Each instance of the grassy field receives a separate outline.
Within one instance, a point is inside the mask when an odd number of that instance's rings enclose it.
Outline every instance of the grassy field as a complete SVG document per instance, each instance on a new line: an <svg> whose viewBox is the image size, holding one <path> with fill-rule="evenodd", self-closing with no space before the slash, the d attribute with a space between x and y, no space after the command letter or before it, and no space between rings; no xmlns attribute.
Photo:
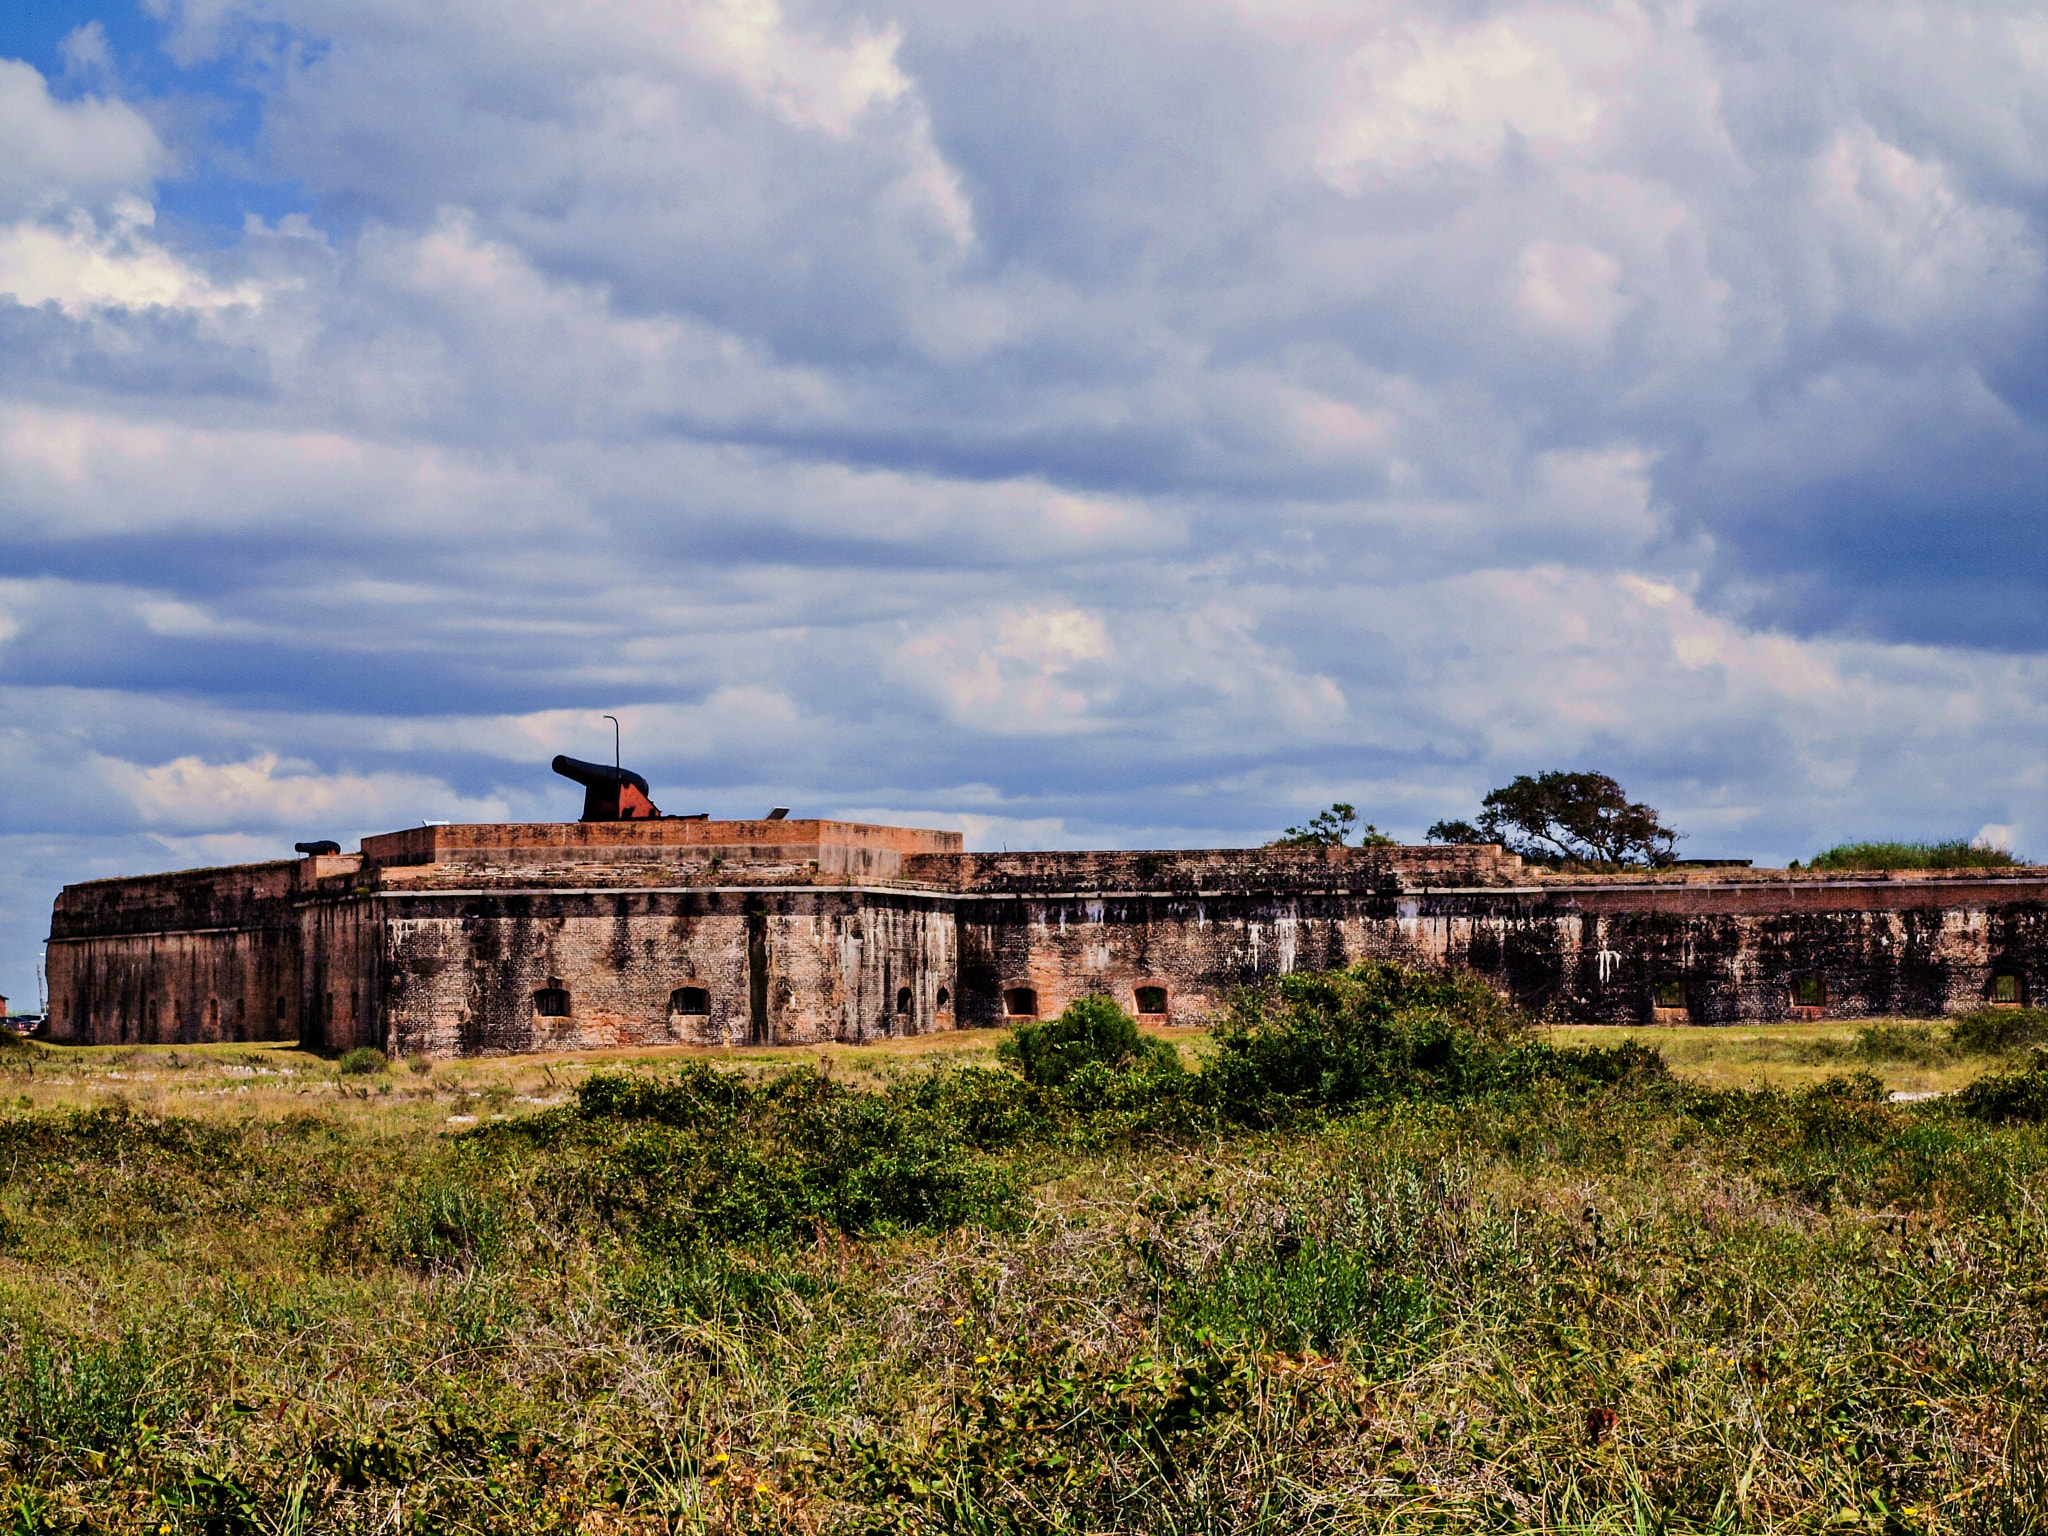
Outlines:
<svg viewBox="0 0 2048 1536"><path fill-rule="evenodd" d="M996 1059L1003 1031L856 1049L511 1058L355 1073L289 1047L10 1049L0 1057L0 1530L153 1532L472 1531L2040 1531L2047 1503L2048 1145L2036 1116L2048 1099L2023 1037L1906 1025L1638 1031L1676 1074L1606 1031L1523 1032L1468 988L1377 973L1300 982L1216 1037L1175 1035L1188 1071L1101 1062L1054 1087L1026 1083ZM1993 1073L2003 1089L1897 1105L1884 1092L1959 1088Z"/></svg>
<svg viewBox="0 0 2048 1536"><path fill-rule="evenodd" d="M1964 1086L2005 1055L2001 1052L1982 1053L1952 1047L1946 1026L1923 1020L1879 1020L1875 1021L1830 1021L1750 1026L1621 1029L1580 1026L1550 1030L1547 1037L1564 1045L1608 1043L1618 1037L1638 1040L1659 1050L1675 1074L1711 1087L1731 1089L1765 1086L1787 1089L1805 1088L1848 1070L1866 1070L1881 1078L1889 1091L1904 1093L1947 1093Z"/></svg>
<svg viewBox="0 0 2048 1536"><path fill-rule="evenodd" d="M871 1086L931 1064L992 1066L1005 1029L988 1029L884 1041L857 1047L826 1045L721 1050L680 1047L647 1051L583 1052L390 1066L389 1071L358 1077L340 1073L334 1060L286 1045L40 1047L0 1056L0 1079L17 1112L123 1106L152 1115L274 1118L311 1109L386 1134L454 1128L568 1102L575 1084L592 1070L658 1072L686 1060L754 1071L807 1064L852 1085ZM1560 1027L1541 1032L1560 1046L1598 1046L1631 1039L1659 1051L1677 1076L1716 1088L1803 1088L1850 1070L1870 1070L1896 1093L1952 1092L2003 1058L1950 1050L1942 1026L1913 1019L1697 1028ZM1171 1041L1191 1067L1210 1049L1208 1031L1140 1026L1146 1034Z"/></svg>

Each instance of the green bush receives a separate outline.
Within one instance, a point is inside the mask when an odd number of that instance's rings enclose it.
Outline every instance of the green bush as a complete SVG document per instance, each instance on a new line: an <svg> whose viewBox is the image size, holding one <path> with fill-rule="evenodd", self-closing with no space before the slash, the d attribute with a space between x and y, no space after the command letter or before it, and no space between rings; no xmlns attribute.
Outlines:
<svg viewBox="0 0 2048 1536"><path fill-rule="evenodd" d="M1260 1348L1326 1354L1348 1349L1371 1353L1426 1334L1435 1308L1430 1282L1449 1254L1469 1244L1469 1188L1448 1170L1397 1166L1368 1169L1366 1179L1308 1191L1273 1221L1232 1232L1220 1244L1192 1243L1181 1251L1150 1243L1141 1258L1162 1294L1165 1319L1174 1335L1187 1340L1205 1334Z"/></svg>
<svg viewBox="0 0 2048 1536"><path fill-rule="evenodd" d="M1838 845L1815 856L1805 867L1813 870L1846 872L1921 869L2008 868L2024 863L2008 850L1978 846L1963 838L1934 842L1904 842L1862 841Z"/></svg>
<svg viewBox="0 0 2048 1536"><path fill-rule="evenodd" d="M1451 1098L1557 1079L1585 1087L1663 1077L1665 1066L1656 1050L1632 1044L1585 1051L1560 1050L1529 1038L1526 1021L1482 982L1470 976L1370 961L1342 970L1284 976L1268 993L1244 995L1216 1035L1218 1053L1201 1074L1211 1100L1228 1119L1268 1124L1303 1110L1339 1110L1373 1099L1397 1096Z"/></svg>
<svg viewBox="0 0 2048 1536"><path fill-rule="evenodd" d="M2001 1055L2036 1045L2048 1044L2048 1010L2033 1008L1984 1008L1957 1017L1951 1024L1950 1034L1953 1046L1960 1053L1978 1055Z"/></svg>
<svg viewBox="0 0 2048 1536"><path fill-rule="evenodd" d="M340 1056L337 1062L337 1071L343 1075L367 1075L388 1071L388 1060L385 1054L377 1048L364 1046L351 1049Z"/></svg>
<svg viewBox="0 0 2048 1536"><path fill-rule="evenodd" d="M1314 1496L1285 1487L1258 1488L1249 1496L1238 1453L1247 1445L1273 1446L1285 1432L1264 1409L1255 1357L1204 1336L1184 1356L1114 1360L1072 1345L992 1344L955 1389L950 1409L928 1437L875 1431L835 1446L831 1476L841 1497L876 1508L871 1530L953 1532L1194 1532L1332 1529L1313 1524ZM1349 1396L1329 1405L1348 1431L1360 1408ZM1344 1433L1324 1431L1314 1449L1327 1455Z"/></svg>
<svg viewBox="0 0 2048 1536"><path fill-rule="evenodd" d="M1057 1019L1041 1024L1017 1025L998 1048L998 1058L1018 1067L1027 1082L1046 1088L1062 1087L1083 1067L1096 1064L1107 1069L1173 1073L1182 1070L1178 1054L1169 1043L1141 1034L1136 1022L1109 996L1090 995L1071 1002Z"/></svg>
<svg viewBox="0 0 2048 1536"><path fill-rule="evenodd" d="M876 1090L857 1090L802 1067L755 1078L694 1063L660 1079L601 1071L580 1084L574 1104L466 1134L463 1144L482 1160L502 1155L534 1170L524 1181L548 1219L572 1228L595 1222L656 1252L690 1252L706 1244L790 1242L828 1229L857 1235L1009 1224L1016 1218L1016 1176L990 1156L1032 1143L1092 1148L1140 1139L1188 1140L1234 1124L1271 1125L1401 1096L1441 1100L1518 1091L1540 1083L1577 1093L1654 1083L1669 1075L1657 1051L1630 1041L1607 1049L1564 1050L1533 1039L1523 1019L1477 979L1369 962L1344 971L1285 977L1266 993L1240 998L1203 1070L1186 1072L1170 1044L1148 1036L1108 997L1081 998L1051 1022L1018 1028L1004 1051L1020 1074L971 1068L916 1073Z"/></svg>
<svg viewBox="0 0 2048 1536"><path fill-rule="evenodd" d="M792 1069L757 1080L693 1063L662 1081L600 1072L579 1086L576 1104L471 1134L475 1146L542 1151L537 1191L565 1223L595 1220L658 1250L686 1250L700 1244L802 1238L824 1228L860 1234L1009 1222L1014 1212L1015 1184L964 1136L953 1115L961 1097L865 1093L832 1082L811 1068Z"/></svg>
<svg viewBox="0 0 2048 1536"><path fill-rule="evenodd" d="M1903 1025L1874 1025L1858 1029L1852 1052L1863 1061L1879 1063L1904 1063L1922 1066L1940 1065L1956 1054L1953 1032L1947 1040L1927 1026Z"/></svg>
<svg viewBox="0 0 2048 1536"><path fill-rule="evenodd" d="M2026 1065L2010 1072L1987 1075L1968 1085L1955 1096L1956 1107L1972 1117L1993 1124L2016 1122L2039 1123L2048 1120L2048 1055L2038 1055Z"/></svg>

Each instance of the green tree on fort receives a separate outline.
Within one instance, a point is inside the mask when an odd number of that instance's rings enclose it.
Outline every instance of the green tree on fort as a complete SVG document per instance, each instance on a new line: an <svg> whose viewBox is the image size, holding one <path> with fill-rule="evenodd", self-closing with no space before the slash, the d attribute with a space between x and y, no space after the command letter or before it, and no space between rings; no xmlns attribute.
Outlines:
<svg viewBox="0 0 2048 1536"><path fill-rule="evenodd" d="M1280 837L1265 845L1271 847L1346 847L1357 822L1357 813L1352 805L1340 802L1311 818L1305 825L1287 828ZM1373 823L1366 823L1357 846L1372 847L1394 846L1396 839L1378 830Z"/></svg>
<svg viewBox="0 0 2048 1536"><path fill-rule="evenodd" d="M1430 841L1446 843L1496 843L1532 862L1603 864L1620 866L1669 864L1680 833L1662 824L1655 808L1630 801L1618 781L1601 773L1552 771L1533 776L1521 775L1485 796L1477 825L1463 821L1438 821L1426 833Z"/></svg>

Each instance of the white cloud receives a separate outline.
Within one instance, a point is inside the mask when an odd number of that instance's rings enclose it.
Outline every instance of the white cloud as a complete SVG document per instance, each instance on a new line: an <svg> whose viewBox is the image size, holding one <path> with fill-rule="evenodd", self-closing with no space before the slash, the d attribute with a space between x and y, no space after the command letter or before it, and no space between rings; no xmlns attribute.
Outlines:
<svg viewBox="0 0 2048 1536"><path fill-rule="evenodd" d="M1398 24L1350 56L1346 83L1317 149L1318 170L1335 185L1353 191L1374 170L1402 172L1443 160L1481 169L1490 166L1512 134L1545 156L1582 150L1593 143L1613 109L1606 86L1644 46L1644 26L1620 13L1539 5L1454 30L1428 20Z"/></svg>
<svg viewBox="0 0 2048 1536"><path fill-rule="evenodd" d="M1621 290L1621 265L1613 256L1585 244L1563 245L1541 239L1526 246L1520 255L1518 297L1526 317L1539 329L1590 346L1603 345L1628 308L1628 300Z"/></svg>
<svg viewBox="0 0 2048 1536"><path fill-rule="evenodd" d="M1077 608L1024 608L986 619L966 618L902 644L896 655L901 671L932 689L959 722L997 734L1060 734L1092 728L1091 707L1106 700L1102 663L1112 654L1109 635L1099 616Z"/></svg>
<svg viewBox="0 0 2048 1536"><path fill-rule="evenodd" d="M75 209L62 227L27 219L0 227L0 294L26 305L54 303L74 318L107 307L143 308L154 307L207 311L262 303L262 291L254 282L219 287L143 233L156 222L153 207L133 197L114 201L104 224Z"/></svg>
<svg viewBox="0 0 2048 1536"><path fill-rule="evenodd" d="M96 97L64 102L53 98L40 72L23 61L0 58L0 215L16 215L62 200L90 203L106 197L130 194L170 167L169 156L146 119L128 103Z"/></svg>
<svg viewBox="0 0 2048 1536"><path fill-rule="evenodd" d="M852 132L862 116L872 108L900 100L912 87L895 62L902 35L894 26L878 34L860 32L840 47L789 28L776 0L704 0L695 4L651 5L639 0L601 6L628 31L639 33L644 19L661 19L650 31L655 35L678 23L686 54L701 66L734 78L795 123L843 136Z"/></svg>
<svg viewBox="0 0 2048 1536"><path fill-rule="evenodd" d="M264 753L241 762L211 763L192 755L148 766L97 756L91 763L108 790L126 802L143 825L183 833L234 833L250 827L406 826L431 818L489 822L505 818L503 801L462 797L434 778L407 773L319 773L311 763L281 760L275 753Z"/></svg>
<svg viewBox="0 0 2048 1536"><path fill-rule="evenodd" d="M2008 310L2039 285L2044 268L2040 238L2017 210L1976 205L1957 190L1946 168L1883 141L1867 124L1857 122L1839 132L1812 163L1813 209L1829 240L1823 254L1830 259L1820 297L1826 315L1897 326L1914 325L1962 313Z"/></svg>

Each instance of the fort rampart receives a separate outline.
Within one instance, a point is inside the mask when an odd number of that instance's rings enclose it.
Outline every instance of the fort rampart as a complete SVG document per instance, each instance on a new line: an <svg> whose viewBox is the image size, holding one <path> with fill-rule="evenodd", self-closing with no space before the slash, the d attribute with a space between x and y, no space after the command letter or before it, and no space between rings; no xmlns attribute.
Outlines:
<svg viewBox="0 0 2048 1536"><path fill-rule="evenodd" d="M967 854L957 834L826 821L655 821L424 827L365 840L361 853L73 885L57 898L47 959L52 1038L91 1043L285 1039L441 1056L632 1045L851 1042L1054 1014L1074 997L1103 991L1138 1013L1181 1024L1211 1019L1237 990L1285 972L1373 957L1470 967L1524 1005L1572 1021L1704 1023L1795 1017L1933 1016L2030 998L2048 979L2048 869L1851 876L1718 867L1585 877L1531 869L1493 847Z"/></svg>

